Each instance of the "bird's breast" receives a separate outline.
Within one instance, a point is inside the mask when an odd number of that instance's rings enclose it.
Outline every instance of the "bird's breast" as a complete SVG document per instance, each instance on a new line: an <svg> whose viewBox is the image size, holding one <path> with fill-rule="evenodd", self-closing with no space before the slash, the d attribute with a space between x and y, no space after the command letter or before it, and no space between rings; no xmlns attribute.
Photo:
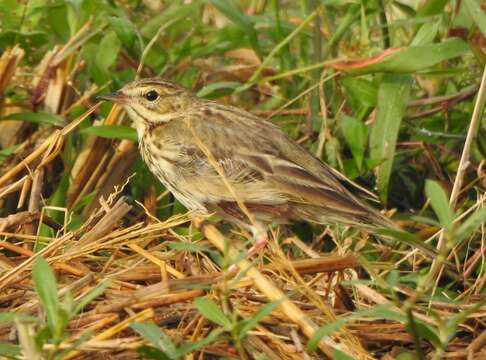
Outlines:
<svg viewBox="0 0 486 360"><path fill-rule="evenodd" d="M161 141L155 142L149 138L139 143L140 150L142 157L147 164L149 168L157 177L161 178L175 173L177 162L177 150L169 146L163 146Z"/></svg>
<svg viewBox="0 0 486 360"><path fill-rule="evenodd" d="M194 178L194 171L189 168L190 162L185 161L180 147L170 141L164 142L161 141L155 142L150 141L140 141L139 145L141 154L149 169L158 179L186 208L200 212L207 213L204 202L199 193L194 192L191 186L188 186L191 182L188 177Z"/></svg>

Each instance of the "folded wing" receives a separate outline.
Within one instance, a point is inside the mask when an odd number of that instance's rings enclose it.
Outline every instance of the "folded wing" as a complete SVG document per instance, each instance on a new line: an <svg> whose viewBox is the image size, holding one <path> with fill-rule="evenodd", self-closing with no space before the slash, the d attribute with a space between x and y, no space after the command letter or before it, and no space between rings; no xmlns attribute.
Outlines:
<svg viewBox="0 0 486 360"><path fill-rule="evenodd" d="M234 195L255 211L279 213L282 217L307 220L319 223L333 223L338 222L367 227L374 226L390 226L388 220L364 203L347 189L346 178L328 167L313 155L290 139L287 135L272 123L258 118L242 110L212 104L210 114L206 109L206 117L191 117L187 123L188 129L196 139L191 144L198 144L199 177L194 181L201 183L200 188L204 188L208 203L224 202L226 209L232 202L237 206ZM226 182L220 177L223 172ZM195 149L191 149L193 157Z"/></svg>

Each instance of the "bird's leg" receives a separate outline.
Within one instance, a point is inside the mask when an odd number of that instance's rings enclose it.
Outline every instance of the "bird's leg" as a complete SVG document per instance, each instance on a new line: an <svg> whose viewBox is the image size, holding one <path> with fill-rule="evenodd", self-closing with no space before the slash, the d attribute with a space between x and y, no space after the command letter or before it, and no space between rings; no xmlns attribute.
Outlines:
<svg viewBox="0 0 486 360"><path fill-rule="evenodd" d="M248 252L248 257L252 257L258 253L261 250L265 248L268 242L268 235L266 230L258 229L254 232L253 236L255 241L255 243L251 247Z"/></svg>
<svg viewBox="0 0 486 360"><path fill-rule="evenodd" d="M268 242L268 236L266 228L264 224L257 223L257 225L250 227L253 237L254 243L248 251L248 258L255 256L261 250L265 248ZM229 272L233 274L237 272L238 268L236 264L232 264L228 269Z"/></svg>

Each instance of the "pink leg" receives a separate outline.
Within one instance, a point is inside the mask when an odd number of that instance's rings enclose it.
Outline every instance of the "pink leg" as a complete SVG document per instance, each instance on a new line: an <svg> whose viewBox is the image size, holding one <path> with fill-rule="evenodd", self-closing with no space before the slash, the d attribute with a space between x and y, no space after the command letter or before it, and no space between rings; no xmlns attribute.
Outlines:
<svg viewBox="0 0 486 360"><path fill-rule="evenodd" d="M265 233L259 235L256 239L254 245L250 248L248 252L248 256L251 257L255 255L261 250L265 248L268 242L268 237L266 232L263 232Z"/></svg>
<svg viewBox="0 0 486 360"><path fill-rule="evenodd" d="M253 246L248 250L248 257L252 257L258 254L259 251L264 249L268 242L268 235L266 229L261 226L252 229L253 235L255 242ZM232 264L228 269L229 272L233 274L237 273L238 269L237 264Z"/></svg>

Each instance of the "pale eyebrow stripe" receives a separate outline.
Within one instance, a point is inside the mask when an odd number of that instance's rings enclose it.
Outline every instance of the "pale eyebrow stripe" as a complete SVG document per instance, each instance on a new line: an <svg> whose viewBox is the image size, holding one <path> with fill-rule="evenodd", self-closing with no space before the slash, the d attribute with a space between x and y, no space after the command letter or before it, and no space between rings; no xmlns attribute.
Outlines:
<svg viewBox="0 0 486 360"><path fill-rule="evenodd" d="M152 81L148 80L150 81L145 81L139 84L144 85L160 85L170 87L175 89L179 89L181 87L179 86L169 82L161 81Z"/></svg>

